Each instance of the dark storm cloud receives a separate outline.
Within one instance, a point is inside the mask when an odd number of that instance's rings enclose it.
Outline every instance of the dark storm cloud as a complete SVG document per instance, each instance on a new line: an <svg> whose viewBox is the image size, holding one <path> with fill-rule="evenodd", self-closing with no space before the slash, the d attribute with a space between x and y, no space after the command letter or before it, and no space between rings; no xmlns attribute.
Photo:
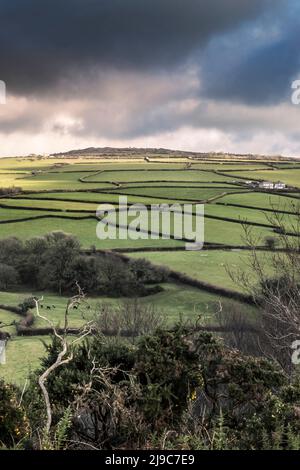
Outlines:
<svg viewBox="0 0 300 470"><path fill-rule="evenodd" d="M258 49L250 50L241 60L236 63L234 59L222 56L216 67L211 68L209 64L203 68L203 91L206 96L216 99L224 99L230 101L242 102L250 105L273 104L283 101L289 101L291 94L291 86L293 79L297 78L300 71L300 52L299 48L300 38L300 27L286 30L284 37Z"/></svg>
<svg viewBox="0 0 300 470"><path fill-rule="evenodd" d="M300 72L300 9L299 0L287 0L283 3L279 3L260 17L248 27L244 25L240 29L216 38L212 41L200 60L202 68L202 94L211 99L242 103L253 106L260 105L273 105L281 102L290 103L292 80L299 78Z"/></svg>
<svg viewBox="0 0 300 470"><path fill-rule="evenodd" d="M261 12L264 7L275 4L276 0L78 0L2 0L0 8L0 78L6 81L10 91L17 93L36 93L53 88L58 84L65 86L65 92L73 75L84 80L84 73L101 68L118 68L142 70L170 67L186 60L193 51L206 44L211 37L238 25L245 20L252 19Z"/></svg>

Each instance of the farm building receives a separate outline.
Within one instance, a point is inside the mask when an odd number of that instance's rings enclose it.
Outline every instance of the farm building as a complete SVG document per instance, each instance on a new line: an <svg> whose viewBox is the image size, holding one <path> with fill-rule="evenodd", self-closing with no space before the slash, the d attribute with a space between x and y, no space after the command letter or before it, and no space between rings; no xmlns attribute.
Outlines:
<svg viewBox="0 0 300 470"><path fill-rule="evenodd" d="M274 189L274 183L272 182L267 181L263 181L259 183L259 188L264 189Z"/></svg>
<svg viewBox="0 0 300 470"><path fill-rule="evenodd" d="M256 181L248 180L245 182L246 185L251 187L254 188L258 186L260 184Z"/></svg>
<svg viewBox="0 0 300 470"><path fill-rule="evenodd" d="M274 189L286 189L286 184L282 182L279 181L274 184Z"/></svg>
<svg viewBox="0 0 300 470"><path fill-rule="evenodd" d="M281 190L286 188L286 184L282 182L279 181L275 183L267 181L263 181L259 183L259 188L266 189L272 189Z"/></svg>

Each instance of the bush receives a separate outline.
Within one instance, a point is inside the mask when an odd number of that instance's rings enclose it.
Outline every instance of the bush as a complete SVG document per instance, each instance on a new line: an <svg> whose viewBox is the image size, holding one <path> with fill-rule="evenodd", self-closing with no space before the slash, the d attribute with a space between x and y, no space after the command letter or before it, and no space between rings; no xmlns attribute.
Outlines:
<svg viewBox="0 0 300 470"><path fill-rule="evenodd" d="M226 348L221 341L208 333L180 325L171 330L159 330L141 339L135 347L113 340L108 341L98 335L75 348L73 361L66 366L56 370L48 379L47 386L52 401L54 429L69 406L73 417L71 431L73 439L98 448L143 448L162 436L162 430L171 429L174 434L174 445L185 445L189 448L221 448L234 449L295 448L300 430L299 418L300 412L300 387L298 382L290 383L284 374L272 363L264 359L246 356L237 351ZM39 427L45 411L35 375L26 396L32 422ZM58 343L56 339L48 349L49 355L43 362L43 370L53 364L59 351Z"/></svg>
<svg viewBox="0 0 300 470"><path fill-rule="evenodd" d="M0 445L9 448L17 444L29 434L29 422L27 418L26 413L23 407L18 405L17 390L14 386L6 384L0 379Z"/></svg>
<svg viewBox="0 0 300 470"><path fill-rule="evenodd" d="M25 316L28 311L29 310L35 308L35 304L34 299L35 298L31 297L26 299L20 304L19 305L20 313Z"/></svg>

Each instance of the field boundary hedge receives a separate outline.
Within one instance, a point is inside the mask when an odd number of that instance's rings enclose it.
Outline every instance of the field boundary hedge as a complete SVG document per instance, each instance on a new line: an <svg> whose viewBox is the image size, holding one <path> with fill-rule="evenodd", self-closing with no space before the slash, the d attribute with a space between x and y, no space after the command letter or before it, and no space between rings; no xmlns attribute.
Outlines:
<svg viewBox="0 0 300 470"><path fill-rule="evenodd" d="M162 252L179 252L186 251L186 248L183 246L179 246L175 247L150 247L128 248L112 248L110 251L117 253L127 253ZM254 247L244 246L225 245L219 244L213 244L205 243L202 252L209 251L231 251L235 252L244 251L252 251ZM295 250L291 250L283 249L279 248L275 249L268 248L267 246L255 246L254 249L258 251L262 251L275 253L276 252L285 253L289 253L298 252ZM81 250L87 254L99 253L103 250L95 250L97 251L89 250Z"/></svg>
<svg viewBox="0 0 300 470"><path fill-rule="evenodd" d="M242 208L259 211L276 213L280 214L293 215L297 215L297 213L296 212L281 210L269 208L253 206L250 206L242 204L231 203L221 202L217 202L216 205L225 206Z"/></svg>
<svg viewBox="0 0 300 470"><path fill-rule="evenodd" d="M71 217L73 216L54 215L50 214L49 215L45 215L29 217L25 218L15 219L0 221L0 225L9 224L28 221L45 219L48 218L53 218L69 220L97 220L95 216Z"/></svg>
<svg viewBox="0 0 300 470"><path fill-rule="evenodd" d="M18 307L4 305L0 303L0 309L16 314L21 317L22 317L19 321L19 322L15 324L16 332L16 333L18 337L20 331L30 328L34 324L35 320L35 318L32 312L28 309L25 311ZM11 335L4 331L2 333L1 331L2 335L6 335L6 337L11 337L9 336Z"/></svg>
<svg viewBox="0 0 300 470"><path fill-rule="evenodd" d="M19 315L24 316L24 314L22 310L18 307L10 306L8 306L4 304L0 304L0 309L13 313Z"/></svg>

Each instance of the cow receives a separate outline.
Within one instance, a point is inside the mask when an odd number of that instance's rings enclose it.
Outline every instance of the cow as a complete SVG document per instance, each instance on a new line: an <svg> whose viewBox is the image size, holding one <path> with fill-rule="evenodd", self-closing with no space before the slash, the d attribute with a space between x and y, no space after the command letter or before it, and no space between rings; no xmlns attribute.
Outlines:
<svg viewBox="0 0 300 470"><path fill-rule="evenodd" d="M6 332L0 332L0 340L3 341L7 341L11 339L11 337L10 333Z"/></svg>

